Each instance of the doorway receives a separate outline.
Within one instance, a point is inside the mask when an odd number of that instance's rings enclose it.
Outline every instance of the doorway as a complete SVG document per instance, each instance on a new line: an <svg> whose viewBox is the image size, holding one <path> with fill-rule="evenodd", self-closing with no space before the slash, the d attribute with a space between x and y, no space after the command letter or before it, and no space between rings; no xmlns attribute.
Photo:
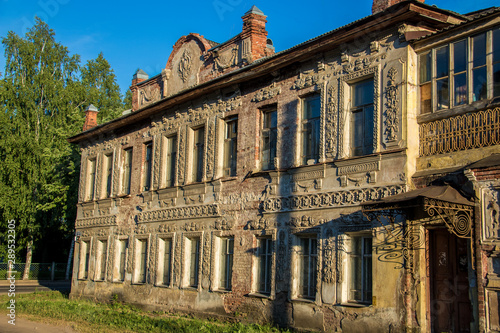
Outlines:
<svg viewBox="0 0 500 333"><path fill-rule="evenodd" d="M434 333L451 332L470 332L470 323L472 319L472 309L469 294L468 268L469 264L468 247L467 239L457 237L444 228L429 230L429 259L430 299L429 303L431 330Z"/></svg>

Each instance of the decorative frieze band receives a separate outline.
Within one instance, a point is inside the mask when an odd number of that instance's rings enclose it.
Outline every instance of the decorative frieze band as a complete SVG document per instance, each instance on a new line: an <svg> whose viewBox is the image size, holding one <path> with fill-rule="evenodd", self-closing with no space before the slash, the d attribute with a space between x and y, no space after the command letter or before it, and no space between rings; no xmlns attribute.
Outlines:
<svg viewBox="0 0 500 333"><path fill-rule="evenodd" d="M98 217L82 219L77 219L75 223L75 227L78 228L88 227L105 226L110 226L115 225L117 224L116 220L117 218L116 214L111 216Z"/></svg>
<svg viewBox="0 0 500 333"><path fill-rule="evenodd" d="M380 170L380 162L378 161L374 161L372 162L364 163L345 166L339 167L338 170L338 174L339 176L357 173L365 172L376 171Z"/></svg>
<svg viewBox="0 0 500 333"><path fill-rule="evenodd" d="M352 205L358 205L366 201L377 200L385 197L402 193L405 191L404 185L391 185L393 186L381 187L377 187L334 192L293 196L282 198L268 198L263 204L263 212L267 213L285 211L322 208L336 207Z"/></svg>
<svg viewBox="0 0 500 333"><path fill-rule="evenodd" d="M173 208L158 210L142 212L137 215L138 223L147 222L154 222L168 220L189 219L193 218L212 217L217 217L221 215L219 206L216 204L209 205L205 205L186 207Z"/></svg>

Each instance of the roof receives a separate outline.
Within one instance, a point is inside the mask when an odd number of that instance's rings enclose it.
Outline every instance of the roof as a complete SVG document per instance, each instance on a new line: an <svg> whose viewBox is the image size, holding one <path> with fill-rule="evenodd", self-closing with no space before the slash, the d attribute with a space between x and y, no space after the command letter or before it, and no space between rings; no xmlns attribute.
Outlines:
<svg viewBox="0 0 500 333"><path fill-rule="evenodd" d="M250 10L245 13L244 15L252 14L256 14L264 16L266 15L258 8L254 5L253 5Z"/></svg>
<svg viewBox="0 0 500 333"><path fill-rule="evenodd" d="M486 16L500 12L500 7L491 7L489 8L469 13L465 15L461 15L466 21L456 24L454 24L426 35L414 40L414 42L420 41L442 33L460 27L477 20L478 19L486 17Z"/></svg>
<svg viewBox="0 0 500 333"><path fill-rule="evenodd" d="M388 204L404 202L414 200L418 198L429 198L447 202L471 206L475 204L464 197L456 190L450 186L446 185L444 186L429 186L424 188L418 189L403 193L392 196L389 196L379 200L367 202L364 203L363 206L367 206L384 204Z"/></svg>
<svg viewBox="0 0 500 333"><path fill-rule="evenodd" d="M271 62L281 57L285 58L291 53L304 49L311 50L311 45L333 35L338 34L340 38L333 42L338 43L343 38L353 38L350 34L346 34L349 30L361 25L370 23L377 24L383 24L390 20L392 16L402 15L411 11L409 9L404 12L397 12L403 8L415 5L438 12L445 13L449 15L457 16L461 18L462 16L453 12L430 6L415 0L404 1L392 6L389 10L379 12L352 22L308 40L287 49L259 59L246 66L215 78L211 80L186 89L154 103L148 105L147 107L115 119L107 123L99 125L93 128L69 138L69 142L77 143L89 135L103 133L107 125L118 126L122 126L129 122L140 119L147 117L162 104L170 102L175 103L185 95L189 94L197 89L205 91L208 85L213 85L224 80L230 81L232 85L239 79L235 78L238 75L244 76L243 71L252 75L246 75L246 79L250 79L259 73L257 67L264 63L271 63L271 66L276 66ZM209 51L222 46L228 42L225 42L213 47ZM420 14L419 19L423 19L425 15ZM382 18L387 15L389 18ZM325 44L318 47L325 47ZM310 52L315 52L318 50L314 50Z"/></svg>

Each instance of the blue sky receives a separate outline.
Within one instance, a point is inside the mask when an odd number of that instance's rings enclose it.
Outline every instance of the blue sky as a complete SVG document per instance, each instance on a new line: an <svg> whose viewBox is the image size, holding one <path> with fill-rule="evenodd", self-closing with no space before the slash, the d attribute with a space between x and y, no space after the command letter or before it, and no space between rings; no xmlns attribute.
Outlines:
<svg viewBox="0 0 500 333"><path fill-rule="evenodd" d="M34 17L39 15L55 32L57 41L68 47L69 51L80 55L83 63L96 57L101 51L110 63L117 77L122 93L128 89L134 73L139 67L151 76L160 73L166 64L173 45L182 36L191 32L198 33L213 41L224 42L241 31L243 14L255 5L267 15L267 29L277 51L283 50L326 32L371 14L371 0L336 1L318 0L313 2L293 0L283 1L243 0L212 0L196 2L171 1L123 0L115 2L88 0L0 0L0 37L5 37L10 30L22 36L34 23ZM426 3L461 13L465 13L484 8L500 5L499 0L427 0ZM0 44L0 72L4 72L5 62L3 48Z"/></svg>

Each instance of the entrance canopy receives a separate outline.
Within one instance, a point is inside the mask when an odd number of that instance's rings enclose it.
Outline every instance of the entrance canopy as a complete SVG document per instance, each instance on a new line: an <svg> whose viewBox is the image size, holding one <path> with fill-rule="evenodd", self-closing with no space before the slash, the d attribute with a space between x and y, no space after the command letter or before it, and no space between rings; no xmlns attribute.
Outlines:
<svg viewBox="0 0 500 333"><path fill-rule="evenodd" d="M367 202L363 204L363 212L366 216L371 215L379 215L386 216L391 215L391 211L398 211L404 213L411 220L417 219L420 212L426 212L428 217L439 217L441 221L445 223L449 231L461 238L471 238L472 234L472 218L474 202L470 201L464 197L456 190L450 186L431 186L418 189L392 196L386 197L380 200ZM409 209L413 209L414 216L413 217Z"/></svg>

